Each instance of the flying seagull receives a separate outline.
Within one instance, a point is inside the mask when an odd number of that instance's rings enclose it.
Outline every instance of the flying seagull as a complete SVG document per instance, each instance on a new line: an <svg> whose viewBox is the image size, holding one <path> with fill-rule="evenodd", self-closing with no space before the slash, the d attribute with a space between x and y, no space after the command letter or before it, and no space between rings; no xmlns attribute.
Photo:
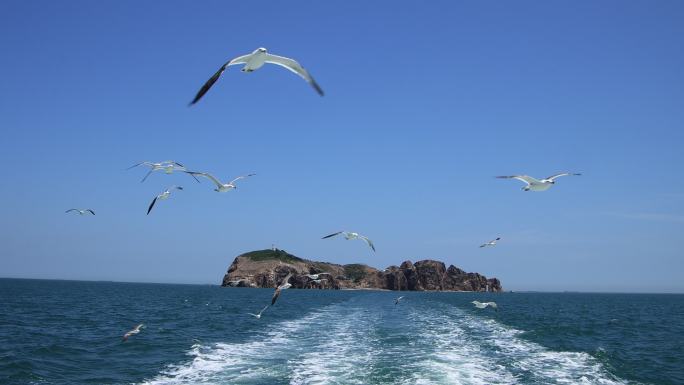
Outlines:
<svg viewBox="0 0 684 385"><path fill-rule="evenodd" d="M237 188L235 182L242 179L256 175L257 174L249 174L238 177L225 184L223 183L212 175L208 173L201 172L185 171L193 176L197 176L196 175L205 177L209 179L215 183L217 187L214 191L221 192L226 192Z"/></svg>
<svg viewBox="0 0 684 385"><path fill-rule="evenodd" d="M483 248L489 246L495 246L497 242L498 241L502 238L498 237L497 238L481 245L478 247Z"/></svg>
<svg viewBox="0 0 684 385"><path fill-rule="evenodd" d="M290 288L292 285L288 282L292 275L290 272L283 280L279 286L277 286L273 295L271 305L274 305L280 295L281 291Z"/></svg>
<svg viewBox="0 0 684 385"><path fill-rule="evenodd" d="M122 336L123 341L125 341L131 336L139 333L144 326L144 324L140 323L142 324L139 324L133 329L124 334L123 338Z"/></svg>
<svg viewBox="0 0 684 385"><path fill-rule="evenodd" d="M164 200L168 199L173 189L182 190L183 190L183 186L172 186L168 188L163 192L155 197L149 206L147 213L148 216L157 201L158 200Z"/></svg>
<svg viewBox="0 0 684 385"><path fill-rule="evenodd" d="M175 171L186 171L185 166L180 163L170 160L166 160L168 161L156 162L144 161L130 166L127 170L140 166L145 166L151 168L141 181L141 183L145 181L150 174L155 171L163 170L167 174L171 174ZM193 178L199 183L199 181L193 174Z"/></svg>
<svg viewBox="0 0 684 385"><path fill-rule="evenodd" d="M322 239L330 238L340 234L343 234L346 240L360 239L366 242L371 249L375 252L375 248L373 242L368 238L359 234L354 232L341 231L323 237Z"/></svg>
<svg viewBox="0 0 684 385"><path fill-rule="evenodd" d="M330 275L330 273L319 273L315 274L310 274L304 275L308 278L312 280L319 280L319 276L322 275Z"/></svg>
<svg viewBox="0 0 684 385"><path fill-rule="evenodd" d="M475 300L475 301L470 302L474 304L476 308L481 309L483 309L489 306L497 311L498 311L498 307L496 303L494 302L480 302Z"/></svg>
<svg viewBox="0 0 684 385"><path fill-rule="evenodd" d="M248 314L253 316L258 319L260 319L262 314L269 306L270 305L266 305L258 314L248 313Z"/></svg>
<svg viewBox="0 0 684 385"><path fill-rule="evenodd" d="M73 209L66 210L65 213L73 212L77 212L81 216L86 214L87 213L94 215L95 215L95 212L91 209L81 209L71 208Z"/></svg>
<svg viewBox="0 0 684 385"><path fill-rule="evenodd" d="M199 101L218 80L228 66L245 64L241 71L249 73L261 68L266 63L278 65L287 69L298 75L308 82L316 91L321 96L325 95L323 91L310 74L295 60L285 57L275 55L268 53L266 48L258 48L251 53L237 57L223 64L219 69L200 89L190 105L193 105Z"/></svg>
<svg viewBox="0 0 684 385"><path fill-rule="evenodd" d="M395 299L395 305L399 304L399 303L404 297L405 296L401 296Z"/></svg>
<svg viewBox="0 0 684 385"><path fill-rule="evenodd" d="M569 173L560 173L540 180L526 175L501 176L497 176L496 178L507 179L517 179L527 184L522 188L525 191L544 191L550 188L555 183L555 179L564 176L578 176L582 174L578 173Z"/></svg>

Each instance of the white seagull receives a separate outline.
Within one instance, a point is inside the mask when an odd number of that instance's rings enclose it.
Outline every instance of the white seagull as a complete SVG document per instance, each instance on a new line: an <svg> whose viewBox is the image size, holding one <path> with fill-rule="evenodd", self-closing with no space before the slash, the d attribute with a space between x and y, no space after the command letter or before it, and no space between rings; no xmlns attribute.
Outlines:
<svg viewBox="0 0 684 385"><path fill-rule="evenodd" d="M304 275L308 278L312 280L319 280L319 276L322 275L330 275L330 273L319 273L315 274L310 274Z"/></svg>
<svg viewBox="0 0 684 385"><path fill-rule="evenodd" d="M142 178L141 183L145 181L152 172L157 171L163 170L167 174L171 174L175 171L186 171L185 166L180 163L170 160L166 160L168 161L156 162L144 161L130 166L127 170L143 165L150 168L150 169L143 179ZM198 182L197 178L193 174L193 178Z"/></svg>
<svg viewBox="0 0 684 385"><path fill-rule="evenodd" d="M481 309L483 309L489 306L490 307L491 307L497 311L498 311L498 307L496 303L494 302L480 302L475 300L475 301L470 302L474 304L476 308Z"/></svg>
<svg viewBox="0 0 684 385"><path fill-rule="evenodd" d="M405 296L401 296L395 299L395 305L399 304L399 303L404 297Z"/></svg>
<svg viewBox="0 0 684 385"><path fill-rule="evenodd" d="M578 173L569 173L560 173L540 180L526 175L501 176L497 176L496 178L507 179L517 179L527 184L522 189L525 191L544 191L550 188L555 183L555 179L564 176L578 176L582 174Z"/></svg>
<svg viewBox="0 0 684 385"><path fill-rule="evenodd" d="M260 319L262 314L269 306L270 305L266 305L258 314L248 313L248 314L253 316L258 319Z"/></svg>
<svg viewBox="0 0 684 385"><path fill-rule="evenodd" d="M481 245L478 247L483 248L489 246L495 246L497 242L498 241L502 238L498 237L497 238Z"/></svg>
<svg viewBox="0 0 684 385"><path fill-rule="evenodd" d="M343 234L346 240L360 239L366 242L371 249L375 252L375 248L373 242L368 238L359 234L354 232L341 231L323 237L322 239L330 238L340 234Z"/></svg>
<svg viewBox="0 0 684 385"><path fill-rule="evenodd" d="M95 215L95 212L91 209L81 209L71 208L73 209L66 210L65 213L73 212L77 212L81 216L86 214L87 213L94 215Z"/></svg>
<svg viewBox="0 0 684 385"><path fill-rule="evenodd" d="M139 333L144 326L144 324L140 323L142 324L139 324L133 329L124 334L123 338L122 336L123 341L125 341L131 336Z"/></svg>
<svg viewBox="0 0 684 385"><path fill-rule="evenodd" d="M215 183L217 187L214 191L219 192L226 192L237 188L235 182L242 179L256 175L257 174L249 174L238 177L225 184L209 173L201 172L185 171L194 176L196 175L205 177L209 179Z"/></svg>
<svg viewBox="0 0 684 385"><path fill-rule="evenodd" d="M277 286L272 297L272 300L271 305L274 305L280 295L281 291L290 288L292 285L288 282L292 275L290 272L283 280L279 286Z"/></svg>
<svg viewBox="0 0 684 385"><path fill-rule="evenodd" d="M168 199L173 189L182 190L183 190L183 186L172 186L168 188L163 192L155 197L149 206L147 213L148 216L157 201L158 200L164 200Z"/></svg>
<svg viewBox="0 0 684 385"><path fill-rule="evenodd" d="M295 60L285 57L275 55L268 53L266 48L258 48L251 53L237 57L225 63L219 69L200 89L190 105L197 103L207 92L220 77L228 66L245 64L241 71L249 73L261 68L266 63L278 65L283 67L298 75L308 82L316 91L321 96L325 95L323 91L310 74Z"/></svg>

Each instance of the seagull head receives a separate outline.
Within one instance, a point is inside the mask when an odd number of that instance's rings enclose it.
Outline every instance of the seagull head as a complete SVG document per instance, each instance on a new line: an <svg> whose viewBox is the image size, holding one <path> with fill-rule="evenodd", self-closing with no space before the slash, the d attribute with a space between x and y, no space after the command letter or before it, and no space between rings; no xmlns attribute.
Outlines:
<svg viewBox="0 0 684 385"><path fill-rule="evenodd" d="M267 49L266 48L260 47L261 48L257 48L254 52L255 53L266 53L267 51Z"/></svg>

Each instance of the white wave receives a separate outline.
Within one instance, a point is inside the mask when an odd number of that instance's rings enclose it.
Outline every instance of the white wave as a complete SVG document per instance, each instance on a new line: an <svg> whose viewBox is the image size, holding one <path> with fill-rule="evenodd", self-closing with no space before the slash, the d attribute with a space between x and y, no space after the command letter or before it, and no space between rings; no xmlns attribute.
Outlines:
<svg viewBox="0 0 684 385"><path fill-rule="evenodd" d="M283 321L269 325L268 331L258 332L246 342L238 343L195 344L188 353L191 358L189 362L170 366L144 385L190 384L288 384L292 385L347 384L575 384L617 385L626 383L612 375L595 359L587 353L553 351L522 338L519 331L459 308L433 303L402 308L350 301L322 308L297 320Z"/></svg>

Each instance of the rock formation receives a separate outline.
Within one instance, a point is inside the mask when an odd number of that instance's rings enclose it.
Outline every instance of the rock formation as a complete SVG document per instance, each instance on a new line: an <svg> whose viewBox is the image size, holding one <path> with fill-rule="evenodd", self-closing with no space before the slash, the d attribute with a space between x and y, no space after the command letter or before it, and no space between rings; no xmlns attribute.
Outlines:
<svg viewBox="0 0 684 385"><path fill-rule="evenodd" d="M480 291L501 292L502 288L499 280L495 278L488 279L484 276L477 273L467 273L452 265L447 268L444 263L437 260L405 261L399 266L391 266L382 271L363 264L354 264L342 265L324 262L318 262L300 258L281 250L271 249L245 253L236 257L223 278L222 287L243 287L274 288L277 282L291 272L294 278L290 280L293 288L332 289L366 289L428 291ZM306 276L315 274L319 275L317 281Z"/></svg>

